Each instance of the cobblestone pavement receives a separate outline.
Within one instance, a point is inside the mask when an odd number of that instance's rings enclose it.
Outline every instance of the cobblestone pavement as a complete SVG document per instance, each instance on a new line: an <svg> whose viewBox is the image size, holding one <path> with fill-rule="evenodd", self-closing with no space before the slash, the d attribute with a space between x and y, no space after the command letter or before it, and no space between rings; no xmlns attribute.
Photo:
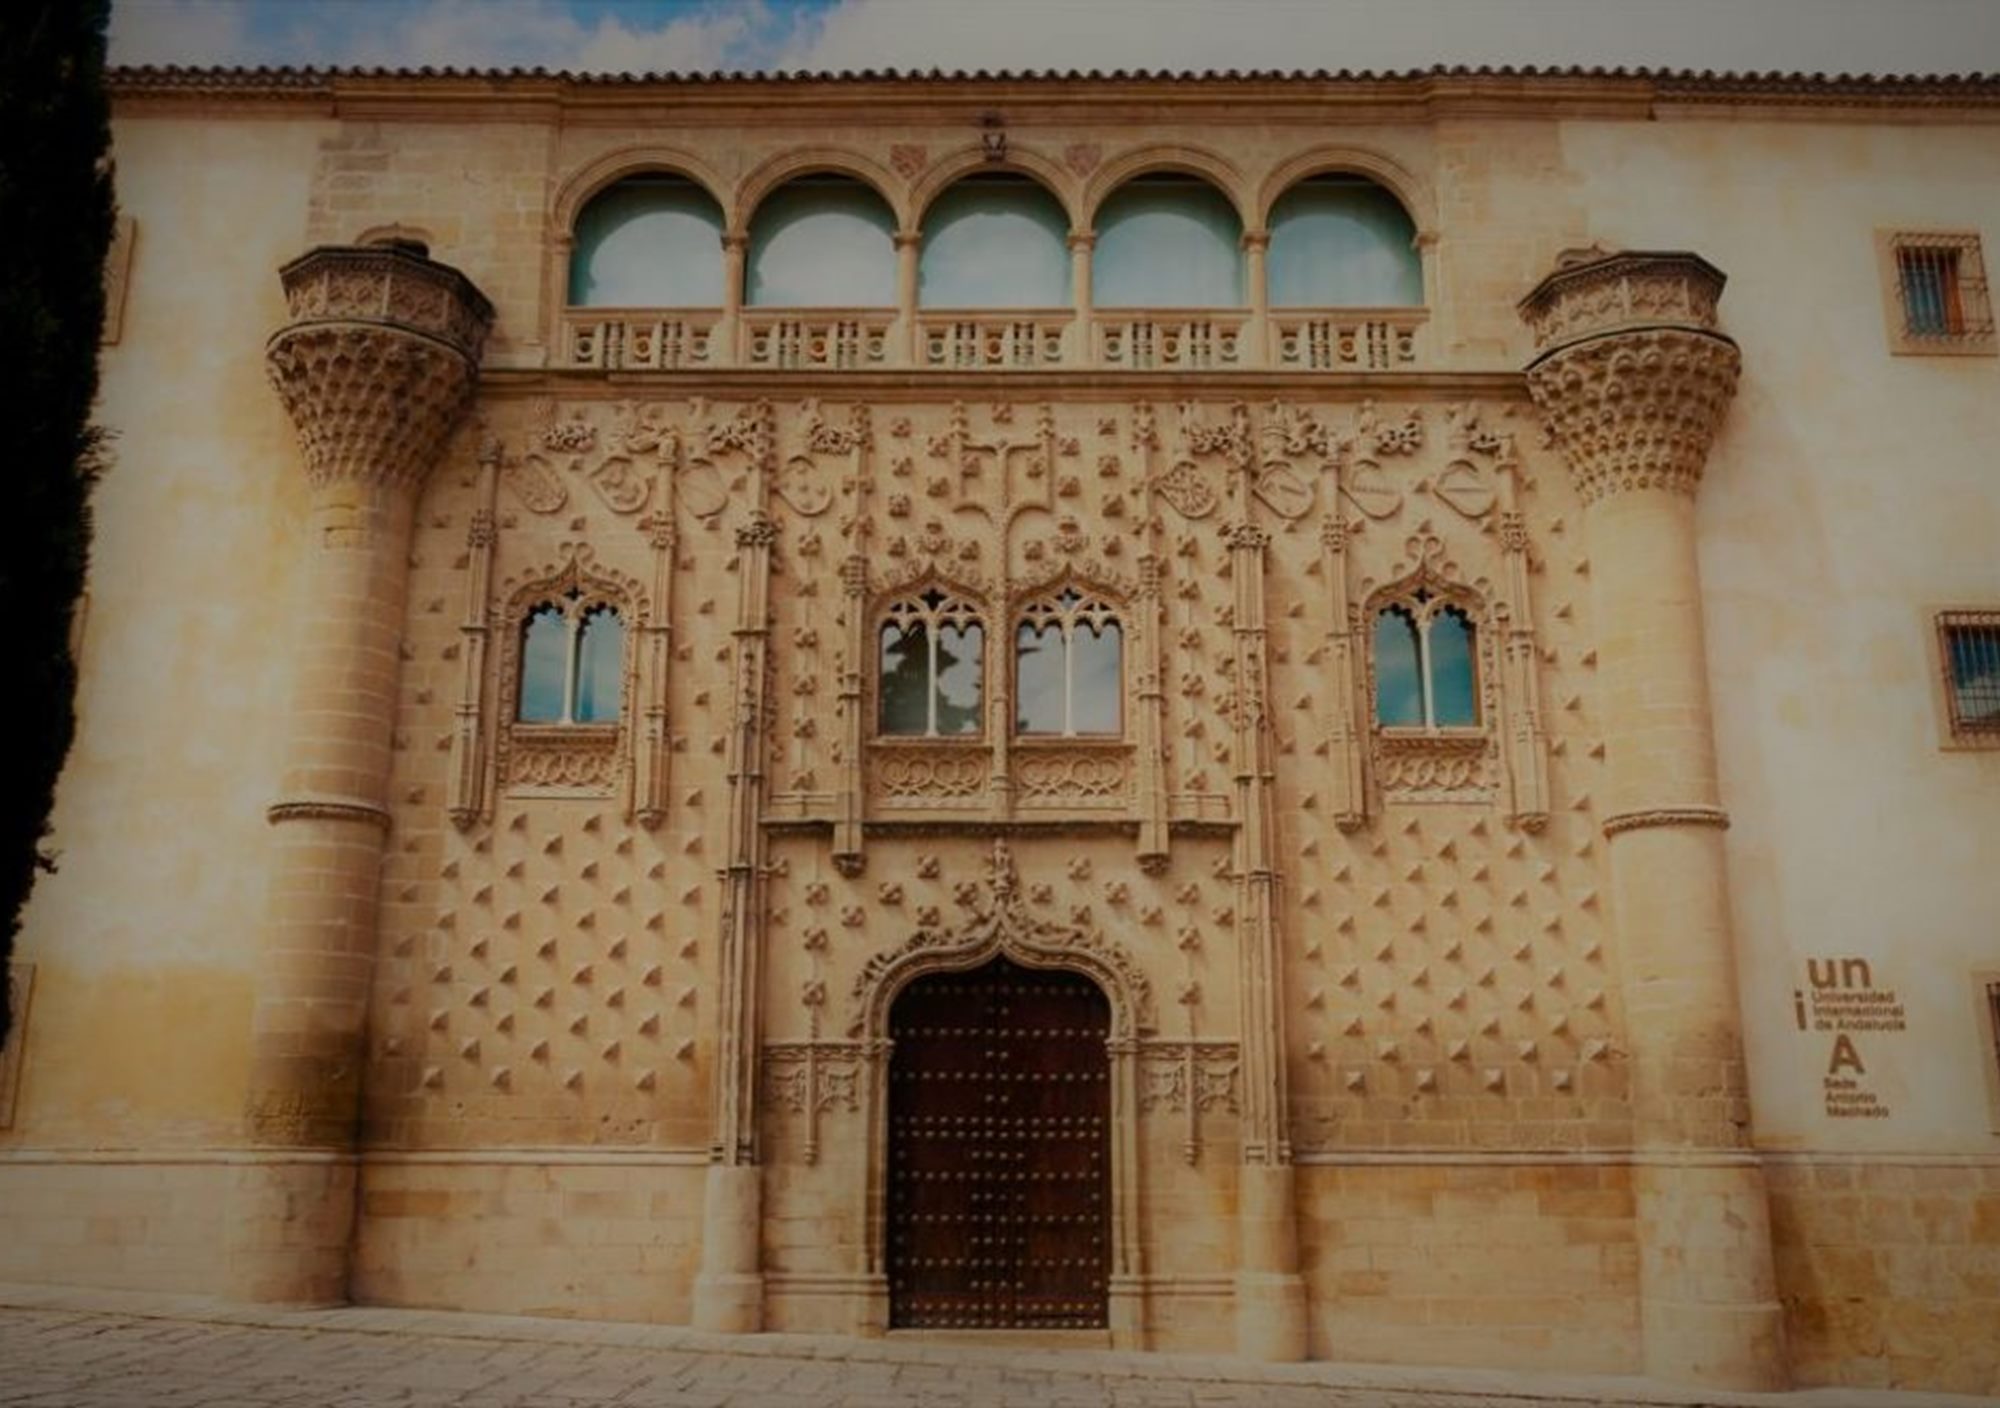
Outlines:
<svg viewBox="0 0 2000 1408"><path fill-rule="evenodd" d="M1707 1396L1640 1381L1321 1365L1263 1366L1225 1359L1043 1350L1009 1352L986 1346L782 1335L724 1339L683 1329L360 1308L304 1312L222 1307L170 1297L0 1286L0 1404L10 1408L573 1408L607 1404L626 1408L984 1408L988 1405L1137 1408L1513 1408L1542 1403L1594 1408L1633 1404L1966 1405L1971 1399L1839 1391L1762 1396Z"/></svg>

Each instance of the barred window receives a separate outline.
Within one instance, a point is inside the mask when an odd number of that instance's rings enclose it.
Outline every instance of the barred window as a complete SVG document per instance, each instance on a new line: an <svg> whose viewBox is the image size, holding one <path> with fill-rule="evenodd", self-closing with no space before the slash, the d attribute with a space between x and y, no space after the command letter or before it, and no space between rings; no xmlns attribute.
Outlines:
<svg viewBox="0 0 2000 1408"><path fill-rule="evenodd" d="M1029 605L1022 613L1016 632L1016 731L1024 735L1119 735L1122 731L1122 630L1113 606L1071 588L1048 600Z"/></svg>
<svg viewBox="0 0 2000 1408"><path fill-rule="evenodd" d="M917 597L894 602L887 610L879 632L878 727L880 735L926 737L977 735L981 728L984 626L976 606L934 588Z"/></svg>
<svg viewBox="0 0 2000 1408"><path fill-rule="evenodd" d="M1405 598L1391 603L1377 613L1373 634L1377 724L1394 728L1477 727L1479 723L1476 681L1475 627L1466 610L1421 588Z"/></svg>
<svg viewBox="0 0 2000 1408"><path fill-rule="evenodd" d="M1897 231L1880 235L1893 348L1898 353L1992 353L1995 349L1995 333L1979 236L1968 232L1925 233Z"/></svg>
<svg viewBox="0 0 2000 1408"><path fill-rule="evenodd" d="M521 723L612 723L618 720L623 677L624 625L615 607L590 600L574 589L534 607L523 621L516 714Z"/></svg>
<svg viewBox="0 0 2000 1408"><path fill-rule="evenodd" d="M1939 656L1950 739L1957 741L2000 747L2000 611L1950 610L1937 614Z"/></svg>

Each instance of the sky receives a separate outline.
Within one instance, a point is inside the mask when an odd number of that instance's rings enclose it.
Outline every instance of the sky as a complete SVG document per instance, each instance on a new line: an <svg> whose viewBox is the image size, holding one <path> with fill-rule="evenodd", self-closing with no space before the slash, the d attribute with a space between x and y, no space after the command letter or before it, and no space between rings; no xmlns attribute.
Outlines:
<svg viewBox="0 0 2000 1408"><path fill-rule="evenodd" d="M109 49L115 64L530 67L606 72L893 68L1000 69L1399 69L1444 64L1616 65L1718 70L1936 74L2000 71L2000 0L114 0Z"/></svg>

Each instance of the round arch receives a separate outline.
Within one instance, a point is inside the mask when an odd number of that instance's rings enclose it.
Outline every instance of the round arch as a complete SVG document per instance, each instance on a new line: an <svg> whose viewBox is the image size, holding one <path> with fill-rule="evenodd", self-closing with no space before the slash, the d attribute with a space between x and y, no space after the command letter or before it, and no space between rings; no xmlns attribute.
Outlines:
<svg viewBox="0 0 2000 1408"><path fill-rule="evenodd" d="M726 227L730 215L726 186L706 163L682 149L657 145L625 147L602 155L570 175L557 189L550 211L551 230L562 239L573 235L577 217L592 198L626 178L656 174L676 176L691 181L703 190L723 213Z"/></svg>
<svg viewBox="0 0 2000 1408"><path fill-rule="evenodd" d="M1415 227L1420 246L1435 239L1436 219L1435 198L1426 181L1388 156L1362 148L1323 145L1294 155L1268 173L1258 187L1252 211L1254 225L1246 215L1246 228L1268 229L1272 207L1291 188L1316 176L1342 174L1362 176L1385 189L1402 205Z"/></svg>
<svg viewBox="0 0 2000 1408"><path fill-rule="evenodd" d="M788 150L765 161L742 178L735 189L733 203L724 202L728 234L746 237L759 206L771 193L795 178L812 175L837 175L851 178L873 191L891 211L897 230L912 229L906 188L888 169L861 153L829 146Z"/></svg>
<svg viewBox="0 0 2000 1408"><path fill-rule="evenodd" d="M1023 176L1041 186L1061 206L1072 229L1080 228L1081 193L1071 173L1062 165L1030 149L1010 147L1006 160L991 161L980 146L968 146L947 154L927 169L908 194L908 229L919 231L934 199L966 176L989 173Z"/></svg>
<svg viewBox="0 0 2000 1408"><path fill-rule="evenodd" d="M1200 177L1216 187L1234 208L1244 229L1252 228L1241 171L1218 153L1192 145L1162 143L1139 148L1122 154L1106 162L1093 175L1083 191L1080 214L1089 224L1078 224L1080 229L1095 229L1098 212L1108 196L1135 177L1161 172L1173 172Z"/></svg>

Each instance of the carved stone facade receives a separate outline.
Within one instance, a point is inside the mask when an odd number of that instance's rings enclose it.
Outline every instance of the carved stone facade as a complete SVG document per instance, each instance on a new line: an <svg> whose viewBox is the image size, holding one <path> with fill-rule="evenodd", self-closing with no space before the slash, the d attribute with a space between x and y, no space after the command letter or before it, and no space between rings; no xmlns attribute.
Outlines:
<svg viewBox="0 0 2000 1408"><path fill-rule="evenodd" d="M271 77L123 75L119 160L140 224L181 209L147 174L191 159L159 135L182 117L255 134L270 173L304 171L283 247L211 311L243 374L210 389L227 426L163 421L158 470L213 528L157 593L121 590L124 558L179 543L141 474L109 481L77 761L57 824L67 855L24 935L36 1009L0 1067L7 1274L184 1289L646 1319L720 1329L892 1333L895 1003L911 982L1008 965L1082 975L1106 1004L1102 1336L1119 1347L1570 1368L1744 1386L1897 1381L1993 1391L2000 1368L1975 1333L1939 1345L1911 1317L1986 1324L1999 1171L1988 1135L1860 1139L1790 1119L1794 997L1769 874L1809 825L1749 739L1755 652L1810 612L1763 598L1755 558L1807 562L1791 503L1812 485L1780 427L1827 414L1778 339L1751 340L1777 304L1696 256L1583 247L1681 228L1619 176L1617 154L1663 141L1657 80L1602 79L1590 135L1568 130L1555 86L1435 99L1515 105L1508 143L1465 115L1411 118L1407 92L1353 79L1353 132L1298 118L1293 81L1241 80L1242 121L1106 81L1087 122L1035 84L907 80L916 102L891 123L858 79L788 87L817 118L667 82L615 90L515 78L476 98L446 77L356 78L339 116L271 122L300 98ZM664 169L717 195L729 292L717 309L575 309L563 299L579 210L620 176ZM1074 307L1017 312L917 306L924 209L959 176L997 168L1041 181L1069 215ZM1242 210L1246 307L1168 312L1094 307L1095 212L1123 180L1159 170L1201 175ZM851 311L743 306L754 207L793 175L835 171L875 185L893 214L901 307ZM1334 171L1377 181L1409 209L1427 301L1405 310L1271 308L1272 205L1300 180ZM232 613L205 666L244 674L243 695L136 721L108 681L142 677L137 635L196 610ZM619 621L614 676L596 712L527 709L532 614ZM172 359L153 238L133 271L106 403L130 443ZM1379 626L1400 611L1416 631L1449 614L1465 644L1463 701L1392 722ZM1086 726L1027 727L1026 648L1069 650L1082 632L1113 656L1111 708ZM160 1228L69 1262L34 1239L57 1178L73 1201L197 1209L185 1247ZM177 779L220 737L232 781L167 786L178 828L124 836L102 814L143 773L114 742L134 730ZM1842 1290L1847 1192L1911 1206L1895 1291ZM977 691L896 714L888 645L950 640ZM149 1052L190 1051L166 1091L83 1043L87 991ZM151 923L169 1012L84 964L133 965ZM145 916L94 919L125 872L160 876ZM208 578L249 547L269 555L263 592ZM1728 122L1733 80L1694 81L1678 99ZM237 111L184 105L248 87L269 100ZM126 1083L147 1115L109 1149ZM455 166L482 177L454 196L422 174ZM714 108L659 125L664 97Z"/></svg>

